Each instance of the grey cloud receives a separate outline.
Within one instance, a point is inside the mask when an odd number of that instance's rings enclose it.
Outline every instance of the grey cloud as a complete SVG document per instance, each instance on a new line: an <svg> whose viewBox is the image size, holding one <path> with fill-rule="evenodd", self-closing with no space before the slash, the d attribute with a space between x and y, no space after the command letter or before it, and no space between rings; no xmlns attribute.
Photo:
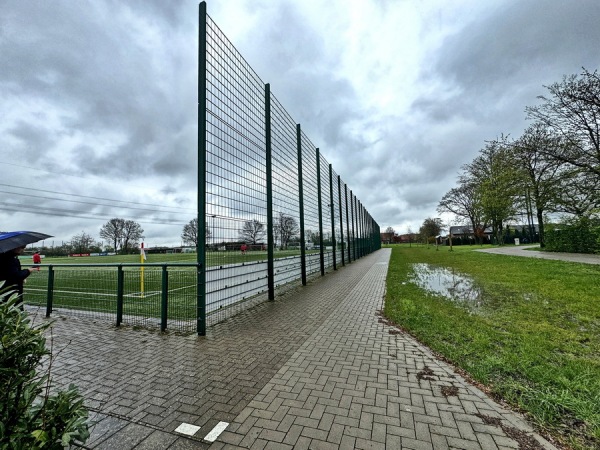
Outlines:
<svg viewBox="0 0 600 450"><path fill-rule="evenodd" d="M493 14L481 21L473 23L459 33L447 39L441 51L442 56L437 67L441 73L453 77L458 84L472 89L501 91L504 87L532 77L543 80L549 73L553 81L556 71L570 73L598 55L592 46L582 45L582 41L600 42L600 30L597 26L597 19L600 15L600 3L594 0L583 0L575 2L566 2L558 0L520 1L504 2Z"/></svg>
<svg viewBox="0 0 600 450"><path fill-rule="evenodd" d="M1 24L6 30L0 43L0 51L6 58L6 70L0 71L0 83L10 86L17 80L25 94L46 100L50 104L58 104L70 114L62 119L62 126L86 134L96 134L120 132L126 137L126 145L119 149L119 159L140 160L152 153L171 153L171 149L164 150L179 132L184 120L195 122L195 94L184 93L185 88L178 88L177 81L188 81L187 69L196 70L195 46L185 49L178 48L176 52L189 52L189 63L180 68L183 57L175 55L154 55L142 45L127 27L119 26L118 19L111 25L102 16L107 10L100 11L93 6L100 4L69 3L21 2L10 19L17 23ZM161 1L150 4L143 3L139 9L130 14L152 24L158 33L168 36L171 27L178 24L174 19L182 14L173 7L167 9ZM92 172L101 168L109 173L124 174L128 169L125 164L114 164L115 157L108 150L106 155L96 159L90 151L80 156L88 162L82 167ZM102 4L105 9L114 9L115 18L128 7L118 3ZM46 131L48 141L61 130ZM155 169L171 169L172 165L158 164ZM196 137L191 133L185 136L193 142ZM189 144L180 147L189 153ZM157 60L160 56L169 57L166 61ZM23 130L15 129L11 132L16 135ZM33 134L32 124L26 132Z"/></svg>

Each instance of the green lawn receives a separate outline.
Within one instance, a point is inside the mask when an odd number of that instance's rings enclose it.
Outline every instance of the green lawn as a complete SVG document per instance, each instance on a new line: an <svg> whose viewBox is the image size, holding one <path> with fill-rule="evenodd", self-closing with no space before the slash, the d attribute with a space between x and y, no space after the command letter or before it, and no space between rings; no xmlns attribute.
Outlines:
<svg viewBox="0 0 600 450"><path fill-rule="evenodd" d="M474 379L488 386L492 392L528 414L542 428L575 448L600 448L600 266L474 252L475 247L455 247L452 253L447 248L393 246L388 275L385 315L431 348L468 373ZM464 275L472 279L472 290L479 294L467 300L451 299L416 286L414 267L431 271L446 268L455 281ZM457 296L469 296L464 291Z"/></svg>

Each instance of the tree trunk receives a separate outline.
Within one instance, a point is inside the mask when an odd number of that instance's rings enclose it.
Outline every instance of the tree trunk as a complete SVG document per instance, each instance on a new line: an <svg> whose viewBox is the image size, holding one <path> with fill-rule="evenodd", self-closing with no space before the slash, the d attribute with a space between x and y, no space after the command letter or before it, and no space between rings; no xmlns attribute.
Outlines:
<svg viewBox="0 0 600 450"><path fill-rule="evenodd" d="M538 222L539 232L540 249L545 247L544 231L543 214L543 210L538 208L537 210L536 208Z"/></svg>

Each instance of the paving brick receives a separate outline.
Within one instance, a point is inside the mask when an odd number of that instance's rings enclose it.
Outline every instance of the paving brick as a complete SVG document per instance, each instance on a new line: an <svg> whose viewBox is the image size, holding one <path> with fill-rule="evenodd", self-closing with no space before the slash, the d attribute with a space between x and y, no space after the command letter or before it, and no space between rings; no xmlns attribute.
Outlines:
<svg viewBox="0 0 600 450"><path fill-rule="evenodd" d="M286 435L283 441L283 443L289 444L291 445L295 445L297 441L301 434L302 430L303 427L299 425L293 425L286 431Z"/></svg>
<svg viewBox="0 0 600 450"><path fill-rule="evenodd" d="M328 438L327 436L327 441L330 442L337 444L340 444L344 435L344 429L345 429L343 425L333 423L329 429Z"/></svg>
<svg viewBox="0 0 600 450"><path fill-rule="evenodd" d="M454 373L453 368L435 359L431 352L404 333L390 334L391 326L377 320L382 308L390 249L383 249L301 287L209 328L206 337L186 336L139 331L78 317L67 316L54 324L56 350L61 352L53 373L58 385L78 384L88 404L97 410L99 420L90 439L93 449L121 441L123 450L163 445L170 450L234 448L369 448L444 449L449 448L511 448L514 443L500 428L483 424L477 413L500 418L520 430L531 430L531 426L519 416L506 410ZM198 436L191 439L174 435L173 430L184 421L202 426ZM231 423L212 446L200 440L220 421ZM435 381L419 380L417 374L426 367L433 369ZM450 385L458 387L458 396L444 397L439 388Z"/></svg>

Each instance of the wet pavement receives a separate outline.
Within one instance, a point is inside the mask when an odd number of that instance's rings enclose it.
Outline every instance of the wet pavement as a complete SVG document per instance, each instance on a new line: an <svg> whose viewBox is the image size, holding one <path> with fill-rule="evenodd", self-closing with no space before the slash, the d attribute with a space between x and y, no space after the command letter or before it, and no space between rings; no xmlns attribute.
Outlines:
<svg viewBox="0 0 600 450"><path fill-rule="evenodd" d="M69 316L53 317L54 381L61 385L77 384L92 412L92 435L85 447L95 449L207 449L241 448L264 449L519 449L527 441L530 448L554 449L520 416L495 402L414 340L381 317L390 249L382 249L312 282L210 328L206 337L116 327L104 322Z"/></svg>
<svg viewBox="0 0 600 450"><path fill-rule="evenodd" d="M550 252L535 250L529 250L533 248L539 248L539 245L530 245L526 246L510 246L475 250L482 252L515 256L535 258L573 262L588 264L600 264L600 255L592 254L567 253L555 252Z"/></svg>

